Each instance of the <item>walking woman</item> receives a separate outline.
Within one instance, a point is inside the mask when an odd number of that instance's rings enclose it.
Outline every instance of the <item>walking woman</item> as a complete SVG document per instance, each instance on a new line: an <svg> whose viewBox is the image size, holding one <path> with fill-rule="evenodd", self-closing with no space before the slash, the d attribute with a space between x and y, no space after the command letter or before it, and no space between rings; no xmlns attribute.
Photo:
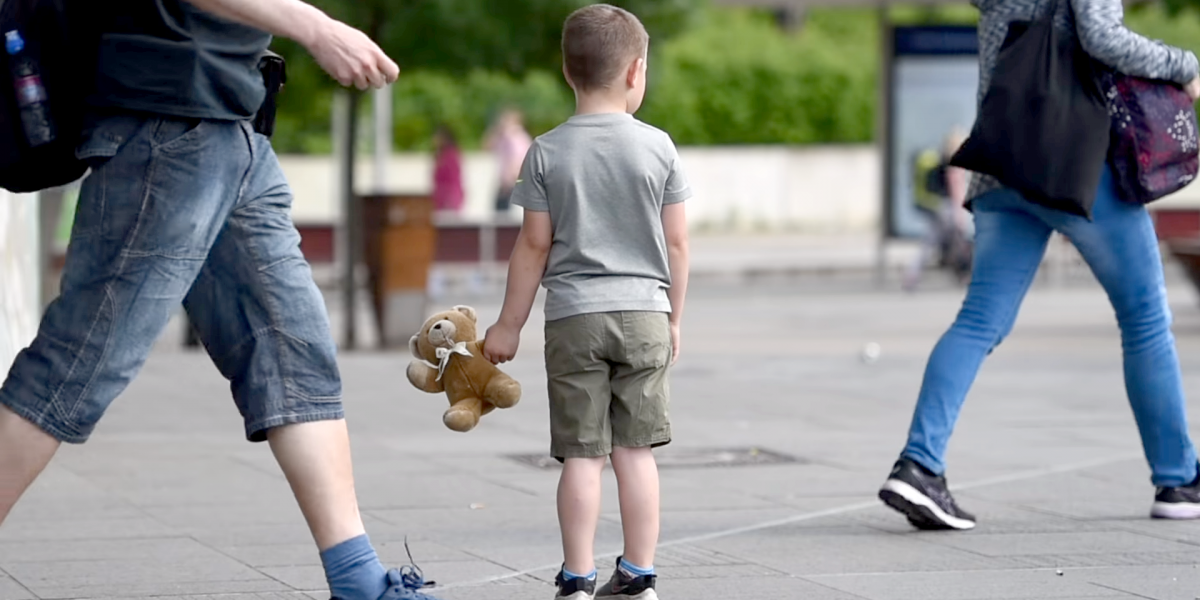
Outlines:
<svg viewBox="0 0 1200 600"><path fill-rule="evenodd" d="M1151 218L1144 207L1118 200L1110 169L1104 169L1091 220L1045 208L985 176L975 174L967 197L976 222L974 267L966 298L954 324L934 348L927 366L906 445L879 497L920 529L972 529L977 519L956 505L944 478L946 447L966 396L985 358L1010 332L1023 299L1036 274L1052 232L1061 232L1077 247L1110 299L1121 331L1126 389L1157 491L1151 511L1154 518L1200 519L1200 481L1197 477L1197 455L1188 431L1180 369L1173 336L1158 242ZM979 27L981 72L979 99L981 104L1010 25L1039 18L1054 10L1055 26L1063 33L1077 36L1082 48L1096 61L1128 75L1178 83L1195 99L1200 98L1200 72L1195 54L1141 37L1124 27L1122 0L973 0L981 12Z"/></svg>

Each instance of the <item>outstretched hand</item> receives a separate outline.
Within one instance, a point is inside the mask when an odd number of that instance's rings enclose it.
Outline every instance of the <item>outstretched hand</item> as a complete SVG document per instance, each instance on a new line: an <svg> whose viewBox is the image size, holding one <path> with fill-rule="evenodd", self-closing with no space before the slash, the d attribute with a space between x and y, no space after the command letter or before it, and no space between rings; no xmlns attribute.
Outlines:
<svg viewBox="0 0 1200 600"><path fill-rule="evenodd" d="M384 87L396 81L399 75L399 67L364 32L332 19L327 19L320 32L307 47L318 64L330 75L341 84L362 90Z"/></svg>

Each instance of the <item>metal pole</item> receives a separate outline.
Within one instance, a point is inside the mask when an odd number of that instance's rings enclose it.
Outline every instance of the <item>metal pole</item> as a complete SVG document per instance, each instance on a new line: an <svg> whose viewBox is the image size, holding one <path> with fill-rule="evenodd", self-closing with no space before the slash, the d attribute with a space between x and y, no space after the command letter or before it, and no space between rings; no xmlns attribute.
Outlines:
<svg viewBox="0 0 1200 600"><path fill-rule="evenodd" d="M339 164L339 192L342 210L342 223L339 247L341 257L342 275L343 335L345 349L354 349L357 345L356 325L357 301L357 270L361 259L362 227L359 205L355 193L354 159L355 155L357 111L357 95L340 90L335 97L334 108L334 137Z"/></svg>
<svg viewBox="0 0 1200 600"><path fill-rule="evenodd" d="M877 9L877 15L880 34L880 55L875 137L881 165L880 213L879 232L876 257L876 285L881 288L887 284L887 252L890 236L893 202L891 182L893 173L891 156L892 86L891 72L893 56L892 28L890 23L887 3L881 3Z"/></svg>
<svg viewBox="0 0 1200 600"><path fill-rule="evenodd" d="M392 109L392 86L387 86L373 91L374 127L374 148L373 181L376 192L380 194L386 193L388 185L387 177L388 165L392 151Z"/></svg>

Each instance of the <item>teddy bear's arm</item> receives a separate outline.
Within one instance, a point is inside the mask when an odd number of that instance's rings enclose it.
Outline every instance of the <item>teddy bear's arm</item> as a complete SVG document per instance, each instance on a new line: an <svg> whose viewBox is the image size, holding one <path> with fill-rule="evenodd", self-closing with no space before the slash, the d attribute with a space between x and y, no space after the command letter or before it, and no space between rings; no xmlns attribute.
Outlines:
<svg viewBox="0 0 1200 600"><path fill-rule="evenodd" d="M417 388L428 393L440 393L445 391L444 382L437 379L437 370L425 364L421 361L412 361L408 367L407 372L407 376L410 382Z"/></svg>

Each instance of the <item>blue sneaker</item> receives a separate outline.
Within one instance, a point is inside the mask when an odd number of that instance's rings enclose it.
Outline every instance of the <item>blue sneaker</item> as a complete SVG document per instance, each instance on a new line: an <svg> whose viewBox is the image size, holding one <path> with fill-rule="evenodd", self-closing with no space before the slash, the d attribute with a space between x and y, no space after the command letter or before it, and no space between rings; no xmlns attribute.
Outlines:
<svg viewBox="0 0 1200 600"><path fill-rule="evenodd" d="M388 583L388 588L378 600L440 600L435 597L418 591L427 588L434 587L437 583L433 581L426 582L420 569L414 562L406 540L404 545L409 556L410 564L399 569L393 569L387 573ZM335 597L330 600L340 600Z"/></svg>
<svg viewBox="0 0 1200 600"><path fill-rule="evenodd" d="M398 570L392 570L387 573L389 588L379 600L439 600L434 597L418 591L425 588L434 586L436 582L425 582L421 571L416 565L402 567Z"/></svg>

